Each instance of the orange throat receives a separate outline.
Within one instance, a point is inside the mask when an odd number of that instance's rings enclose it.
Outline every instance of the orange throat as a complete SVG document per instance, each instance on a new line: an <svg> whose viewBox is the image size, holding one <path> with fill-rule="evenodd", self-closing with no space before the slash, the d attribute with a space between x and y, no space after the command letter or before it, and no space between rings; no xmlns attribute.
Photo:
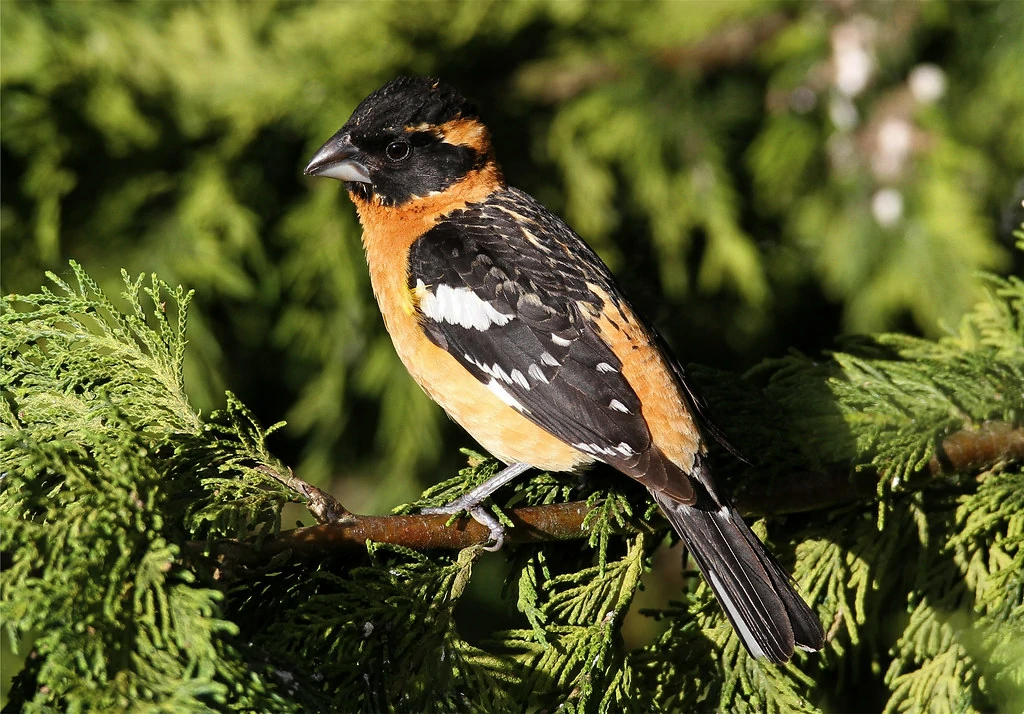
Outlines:
<svg viewBox="0 0 1024 714"><path fill-rule="evenodd" d="M441 192L425 196L414 197L398 205L385 205L376 195L366 200L354 193L348 193L356 207L363 230L364 244L369 252L373 243L379 242L387 244L390 249L405 248L434 225L443 216L485 199L496 190L504 186L504 180L496 163L492 160L481 168L470 172L461 180ZM393 253L390 259L394 260L398 253Z"/></svg>
<svg viewBox="0 0 1024 714"><path fill-rule="evenodd" d="M570 471L594 461L594 457L572 448L510 408L444 350L432 344L419 324L414 295L408 284L408 255L410 246L445 216L486 199L504 186L500 171L492 161L440 194L413 199L399 206L387 206L353 196L364 229L363 238L372 286L386 326L400 359L421 388L486 449L505 462L524 462L551 471Z"/></svg>

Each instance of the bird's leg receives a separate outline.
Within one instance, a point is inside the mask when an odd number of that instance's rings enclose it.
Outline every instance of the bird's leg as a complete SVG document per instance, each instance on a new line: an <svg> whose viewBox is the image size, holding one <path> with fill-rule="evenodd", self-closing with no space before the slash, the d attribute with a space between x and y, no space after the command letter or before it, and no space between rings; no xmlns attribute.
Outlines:
<svg viewBox="0 0 1024 714"><path fill-rule="evenodd" d="M421 509L423 514L456 514L464 511L469 513L472 518L489 529L492 544L485 548L490 551L499 551L504 542L505 528L481 503L496 491L532 467L528 464L518 462L510 464L488 480L443 506Z"/></svg>

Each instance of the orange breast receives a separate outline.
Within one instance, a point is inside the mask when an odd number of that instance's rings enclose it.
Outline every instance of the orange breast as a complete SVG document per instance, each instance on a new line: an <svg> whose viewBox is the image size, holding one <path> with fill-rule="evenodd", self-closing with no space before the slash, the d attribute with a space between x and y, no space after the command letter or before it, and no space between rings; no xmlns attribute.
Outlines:
<svg viewBox="0 0 1024 714"><path fill-rule="evenodd" d="M398 355L414 379L428 395L487 450L505 462L523 462L545 470L572 471L594 462L594 457L571 447L534 424L502 401L444 350L431 343L417 322L413 297L408 285L407 249L415 240L436 223L438 217L485 199L500 178L486 167L440 195L417 199L397 209L372 204L353 196L364 230L363 237L373 290Z"/></svg>
<svg viewBox="0 0 1024 714"><path fill-rule="evenodd" d="M408 251L412 243L437 223L442 216L483 200L503 181L493 161L440 194L414 199L399 207L388 207L353 196L364 229L363 238L374 293L400 359L423 390L492 454L507 462L522 462L551 471L571 471L595 462L594 457L565 444L507 405L444 350L431 343L418 323L413 296L408 286ZM596 324L602 336L622 361L622 373L639 397L652 440L662 453L685 473L691 472L696 454L704 449L699 429L666 358L626 304L620 310L599 286L590 286L609 308L598 314L591 305L581 306Z"/></svg>

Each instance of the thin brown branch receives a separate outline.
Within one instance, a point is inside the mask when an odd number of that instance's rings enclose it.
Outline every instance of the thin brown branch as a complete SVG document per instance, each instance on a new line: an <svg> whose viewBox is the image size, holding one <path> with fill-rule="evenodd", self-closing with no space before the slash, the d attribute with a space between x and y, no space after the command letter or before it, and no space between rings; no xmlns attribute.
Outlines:
<svg viewBox="0 0 1024 714"><path fill-rule="evenodd" d="M264 551L274 554L289 550L296 552L318 552L355 547L364 548L367 540L400 544L413 549L459 549L480 543L486 543L489 537L488 527L466 517L456 519L449 528L445 525L453 519L447 515L391 515L387 516L357 516L351 522L294 529L283 533L265 545ZM588 511L585 501L520 508L506 512L514 526L509 529L506 542L524 543L568 540L584 536L581 526Z"/></svg>
<svg viewBox="0 0 1024 714"><path fill-rule="evenodd" d="M320 524L335 524L341 522L347 522L356 517L341 504L329 493L302 480L294 475L293 471L289 467L286 475L267 465L260 465L255 468L268 475L294 491L306 499L306 507Z"/></svg>
<svg viewBox="0 0 1024 714"><path fill-rule="evenodd" d="M846 471L825 474L809 472L792 474L783 482L756 482L739 490L733 499L738 509L746 515L769 516L818 510L843 504L872 499L877 492L878 475L868 469L851 474ZM937 446L936 451L917 480L923 484L929 479L956 473L970 473L1001 462L1024 460L1024 430L1002 422L988 422L975 429L962 430L947 436Z"/></svg>
<svg viewBox="0 0 1024 714"><path fill-rule="evenodd" d="M1002 462L1006 463L1024 460L1024 429L1015 427L1004 422L986 422L977 429L959 431L948 436L942 440L928 464L928 473L932 476L976 471Z"/></svg>
<svg viewBox="0 0 1024 714"><path fill-rule="evenodd" d="M489 533L486 527L468 518L459 518L448 527L449 515L360 516L344 511L345 516L337 522L285 531L266 541L258 551L245 543L235 542L219 544L217 551L223 565L229 568L265 564L272 558L289 554L318 557L338 551L364 548L367 541L385 542L415 549L460 549L488 541ZM795 474L785 480L743 489L734 500L740 511L747 515L777 515L818 510L874 498L878 475L867 471L853 473L836 471L832 473L811 473ZM987 423L976 429L960 431L944 438L922 475L923 479L956 473L972 472L1001 463L1024 460L1024 429L1003 423ZM577 539L588 535L582 526L589 509L583 501L521 508L505 512L513 523L506 542L527 543Z"/></svg>

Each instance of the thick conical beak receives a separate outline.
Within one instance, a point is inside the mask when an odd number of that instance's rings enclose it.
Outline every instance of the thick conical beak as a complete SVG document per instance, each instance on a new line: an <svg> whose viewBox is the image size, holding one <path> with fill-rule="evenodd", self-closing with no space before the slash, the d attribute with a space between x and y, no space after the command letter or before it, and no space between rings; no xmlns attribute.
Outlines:
<svg viewBox="0 0 1024 714"><path fill-rule="evenodd" d="M305 169L304 173L308 175L330 177L341 181L352 182L372 183L366 166L359 161L360 152L351 142L351 137L347 132L339 131L326 142L314 155Z"/></svg>

